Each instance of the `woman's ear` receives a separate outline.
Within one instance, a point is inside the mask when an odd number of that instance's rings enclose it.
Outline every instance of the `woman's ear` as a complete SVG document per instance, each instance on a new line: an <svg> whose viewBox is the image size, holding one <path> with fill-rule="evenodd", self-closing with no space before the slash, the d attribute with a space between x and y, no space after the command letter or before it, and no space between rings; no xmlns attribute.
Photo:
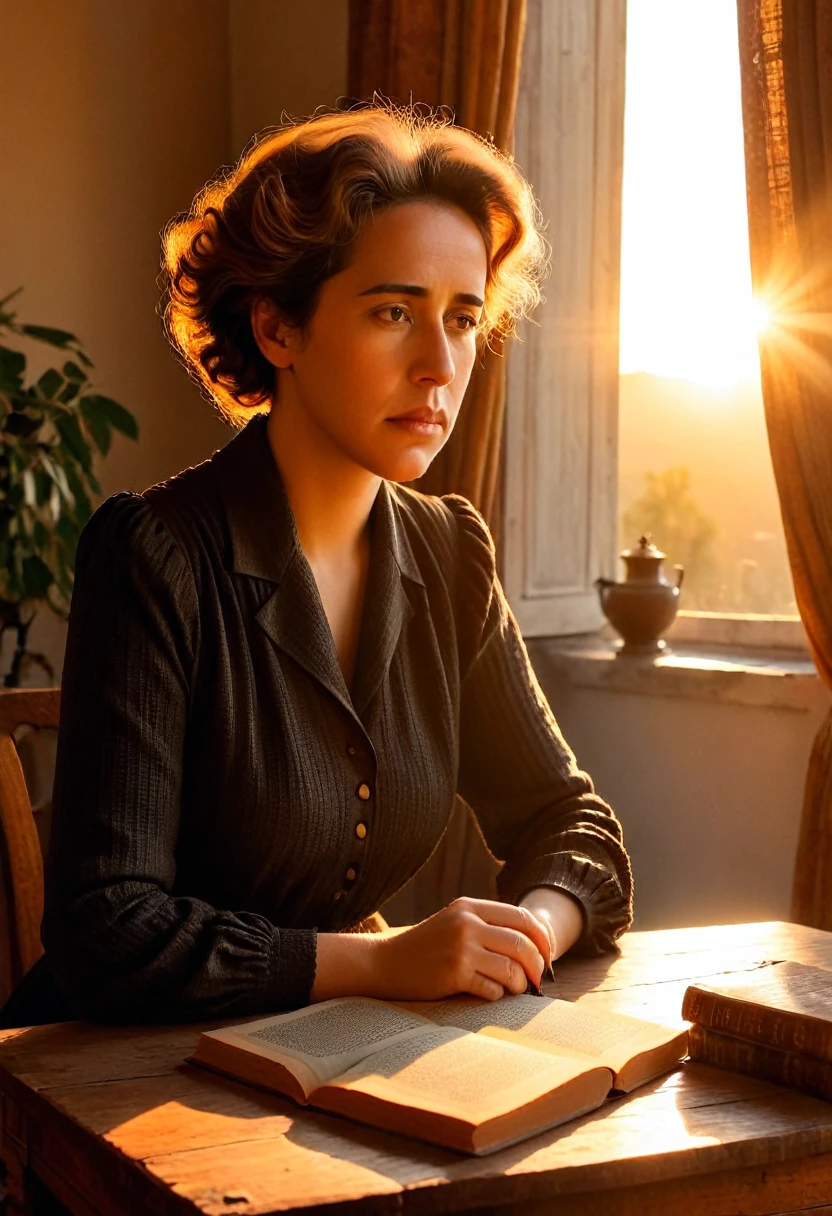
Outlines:
<svg viewBox="0 0 832 1216"><path fill-rule="evenodd" d="M281 369L291 369L299 336L297 328L287 323L273 301L265 297L260 297L252 304L250 318L254 338L262 354L275 367Z"/></svg>

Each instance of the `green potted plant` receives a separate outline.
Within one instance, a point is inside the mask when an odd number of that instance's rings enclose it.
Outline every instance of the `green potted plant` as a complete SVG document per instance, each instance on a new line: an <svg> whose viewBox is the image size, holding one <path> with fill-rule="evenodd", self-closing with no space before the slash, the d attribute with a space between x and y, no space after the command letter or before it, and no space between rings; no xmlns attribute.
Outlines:
<svg viewBox="0 0 832 1216"><path fill-rule="evenodd" d="M54 672L45 656L27 650L28 633L35 615L44 605L64 619L68 615L78 538L102 491L93 469L95 455L107 456L114 429L135 440L139 437L136 418L116 400L91 392L90 369L94 366L79 340L71 332L18 322L8 305L20 289L0 300L0 643L8 630L15 632L16 644L11 663L2 680L5 687L18 687L27 664L38 664L54 681ZM6 334L37 340L63 352L60 370L50 367L33 383L27 383L25 353L4 344Z"/></svg>

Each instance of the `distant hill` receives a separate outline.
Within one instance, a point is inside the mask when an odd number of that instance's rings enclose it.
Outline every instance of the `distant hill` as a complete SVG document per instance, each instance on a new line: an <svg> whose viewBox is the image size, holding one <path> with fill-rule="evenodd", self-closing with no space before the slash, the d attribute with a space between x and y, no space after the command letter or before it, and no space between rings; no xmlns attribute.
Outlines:
<svg viewBox="0 0 832 1216"><path fill-rule="evenodd" d="M622 508L642 491L644 473L685 464L692 474L692 487L702 506L719 521L724 510L741 513L752 529L780 527L779 509L759 387L751 383L739 386L736 390L712 391L683 380L665 379L642 373L620 376L619 421L619 481Z"/></svg>
<svg viewBox="0 0 832 1216"><path fill-rule="evenodd" d="M637 373L620 376L619 419L619 516L645 490L645 472L657 473L684 465L691 473L691 491L699 507L717 523L719 533L715 547L727 583L732 585L740 563L756 563L775 602L762 608L746 605L745 610L788 611L791 593L778 499L774 481L759 385L751 382L720 392L687 382ZM638 538L621 536L622 543L630 545Z"/></svg>

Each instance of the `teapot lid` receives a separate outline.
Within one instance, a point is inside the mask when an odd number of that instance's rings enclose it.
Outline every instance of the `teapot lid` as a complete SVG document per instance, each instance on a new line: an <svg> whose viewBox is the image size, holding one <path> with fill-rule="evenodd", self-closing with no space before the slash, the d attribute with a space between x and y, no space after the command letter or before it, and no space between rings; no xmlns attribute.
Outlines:
<svg viewBox="0 0 832 1216"><path fill-rule="evenodd" d="M652 544L651 534L647 533L639 538L639 545L637 549L629 549L622 552L620 556L625 559L634 558L650 559L659 561L665 558L666 554L659 550L656 546Z"/></svg>

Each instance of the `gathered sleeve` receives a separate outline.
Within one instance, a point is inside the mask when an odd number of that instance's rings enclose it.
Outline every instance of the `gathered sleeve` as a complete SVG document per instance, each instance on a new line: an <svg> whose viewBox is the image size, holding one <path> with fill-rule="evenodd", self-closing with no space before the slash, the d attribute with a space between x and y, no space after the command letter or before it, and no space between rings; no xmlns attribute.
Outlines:
<svg viewBox="0 0 832 1216"><path fill-rule="evenodd" d="M491 852L504 865L496 880L500 900L517 904L534 886L560 888L578 899L584 912L582 933L573 948L576 953L594 955L609 950L632 923L632 874L620 823L609 805L596 793L590 775L581 771L559 728L529 660L525 645L496 573L494 545L484 520L466 499L451 494L443 499L456 518L458 542L457 575L457 610L461 682L459 795L471 806Z"/></svg>
<svg viewBox="0 0 832 1216"><path fill-rule="evenodd" d="M187 1020L281 1010L306 1004L315 979L316 931L278 929L259 913L214 908L200 899L174 894L183 779L183 758L199 635L198 596L193 571L185 552L144 497L124 491L104 501L87 524L79 541L65 659L42 938L48 963L69 1004L78 1015L95 1021Z"/></svg>

